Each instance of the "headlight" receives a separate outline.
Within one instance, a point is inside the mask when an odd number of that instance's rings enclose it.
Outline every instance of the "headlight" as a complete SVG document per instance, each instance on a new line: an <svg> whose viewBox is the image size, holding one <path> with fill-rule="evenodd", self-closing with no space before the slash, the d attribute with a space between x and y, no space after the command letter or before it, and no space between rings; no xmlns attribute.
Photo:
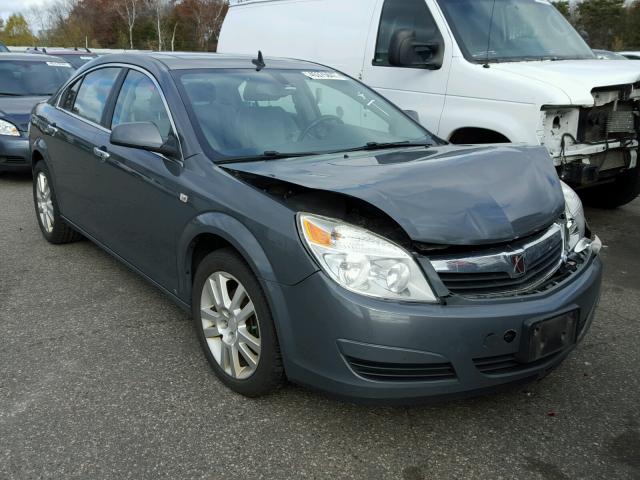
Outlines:
<svg viewBox="0 0 640 480"><path fill-rule="evenodd" d="M4 120L0 120L0 135L15 136L20 136L20 133L17 127L13 124L9 122Z"/></svg>
<svg viewBox="0 0 640 480"><path fill-rule="evenodd" d="M417 264L410 254L400 247L385 239L369 231L346 223L342 221L314 215L299 213L298 217L299 227L303 240L326 274L340 285L349 290L363 295L391 300L397 300L421 302L437 302L437 299Z"/></svg>
<svg viewBox="0 0 640 480"><path fill-rule="evenodd" d="M567 226L569 237L569 249L572 250L575 246L585 235L586 222L582 202L574 190L565 183L561 182L563 192L565 200L565 214L567 221Z"/></svg>

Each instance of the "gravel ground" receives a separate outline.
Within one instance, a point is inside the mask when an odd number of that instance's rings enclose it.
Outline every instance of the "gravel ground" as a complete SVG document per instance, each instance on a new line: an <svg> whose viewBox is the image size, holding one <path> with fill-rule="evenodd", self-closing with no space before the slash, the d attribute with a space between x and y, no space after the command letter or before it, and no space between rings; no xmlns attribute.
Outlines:
<svg viewBox="0 0 640 480"><path fill-rule="evenodd" d="M243 398L224 388L209 370L186 315L155 289L88 241L60 247L48 245L40 235L32 208L30 177L6 174L0 177L0 454L0 479L58 478L129 478L286 479L291 478L418 479L640 479L640 358L638 313L640 309L640 201L615 211L586 210L592 226L604 241L605 278L601 305L589 336L562 366L541 382L488 397L412 408L373 408L341 403L292 385L260 401Z"/></svg>

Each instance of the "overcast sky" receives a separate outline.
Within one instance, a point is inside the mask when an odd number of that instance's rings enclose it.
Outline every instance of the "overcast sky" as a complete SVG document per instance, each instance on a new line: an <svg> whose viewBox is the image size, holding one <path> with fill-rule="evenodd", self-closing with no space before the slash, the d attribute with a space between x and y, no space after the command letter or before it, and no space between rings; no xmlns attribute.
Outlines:
<svg viewBox="0 0 640 480"><path fill-rule="evenodd" d="M6 20L12 13L26 13L29 8L34 5L44 5L50 2L52 0L0 0L0 16Z"/></svg>

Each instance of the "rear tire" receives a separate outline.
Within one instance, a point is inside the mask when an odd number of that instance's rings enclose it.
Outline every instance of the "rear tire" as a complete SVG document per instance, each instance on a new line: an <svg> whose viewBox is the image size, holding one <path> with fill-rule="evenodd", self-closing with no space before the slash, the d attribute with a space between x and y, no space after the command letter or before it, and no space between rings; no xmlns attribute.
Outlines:
<svg viewBox="0 0 640 480"><path fill-rule="evenodd" d="M44 161L40 161L36 165L33 171L33 195L37 221L44 238L50 243L55 244L65 244L80 240L82 236L65 223L60 214L56 196L48 167Z"/></svg>
<svg viewBox="0 0 640 480"><path fill-rule="evenodd" d="M206 357L219 380L236 392L249 397L258 397L272 392L284 382L284 370L272 315L262 288L253 273L240 256L233 249L221 249L207 255L198 266L194 281L192 296L192 316L196 332Z"/></svg>
<svg viewBox="0 0 640 480"><path fill-rule="evenodd" d="M635 168L629 169L620 174L615 178L614 182L585 189L582 195L584 202L588 205L600 208L613 209L626 204L634 200L640 193L640 167L636 166Z"/></svg>

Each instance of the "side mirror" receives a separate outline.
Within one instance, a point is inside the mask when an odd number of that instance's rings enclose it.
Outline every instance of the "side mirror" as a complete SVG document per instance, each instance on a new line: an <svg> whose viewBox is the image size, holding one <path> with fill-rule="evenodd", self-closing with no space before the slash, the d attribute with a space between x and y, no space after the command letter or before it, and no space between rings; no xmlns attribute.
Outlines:
<svg viewBox="0 0 640 480"><path fill-rule="evenodd" d="M389 62L392 66L421 68L432 69L439 69L442 65L442 46L440 41L425 43L418 43L416 40L416 35L414 30L402 29L394 32L390 40L389 53Z"/></svg>
<svg viewBox="0 0 640 480"><path fill-rule="evenodd" d="M420 123L420 120L418 112L414 110L404 110L404 113L414 120L415 122Z"/></svg>
<svg viewBox="0 0 640 480"><path fill-rule="evenodd" d="M157 126L151 122L134 122L132 123L125 123L115 126L112 130L110 137L110 142L115 145L145 150L162 154L166 156L175 158L180 156L174 137L170 137L168 141L164 141Z"/></svg>

